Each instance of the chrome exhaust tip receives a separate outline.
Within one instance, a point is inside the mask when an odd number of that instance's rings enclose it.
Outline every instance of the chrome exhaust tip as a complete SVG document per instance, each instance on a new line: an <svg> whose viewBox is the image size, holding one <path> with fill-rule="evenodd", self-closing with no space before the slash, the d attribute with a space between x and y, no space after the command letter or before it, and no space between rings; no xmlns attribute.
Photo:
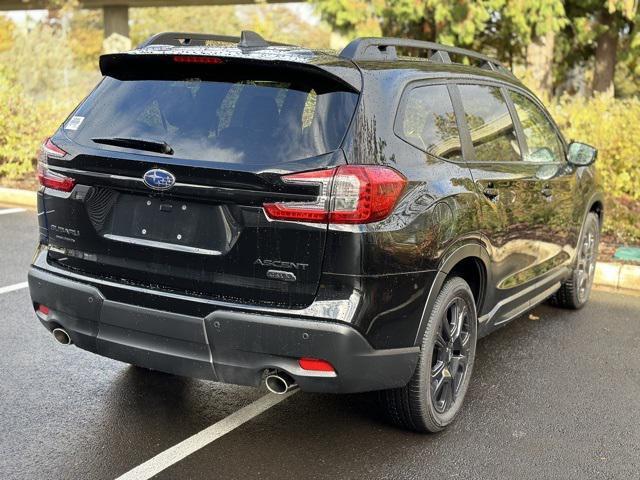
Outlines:
<svg viewBox="0 0 640 480"><path fill-rule="evenodd" d="M288 374L280 372L276 372L266 376L265 381L266 388L272 393L282 395L293 389L297 388L297 384L295 382Z"/></svg>
<svg viewBox="0 0 640 480"><path fill-rule="evenodd" d="M55 340L64 345L68 345L72 344L72 341L69 335L65 329L61 328L56 328L52 331L53 337L54 335Z"/></svg>

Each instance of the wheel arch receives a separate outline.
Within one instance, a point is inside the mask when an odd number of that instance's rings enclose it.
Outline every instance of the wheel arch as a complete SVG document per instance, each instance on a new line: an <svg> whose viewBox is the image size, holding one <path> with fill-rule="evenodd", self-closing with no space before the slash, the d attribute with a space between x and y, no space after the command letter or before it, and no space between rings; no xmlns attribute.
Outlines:
<svg viewBox="0 0 640 480"><path fill-rule="evenodd" d="M586 203L582 212L582 217L580 227L580 229L574 251L572 257L571 262L572 266L575 262L577 249L583 237L586 220L589 213L595 213L598 217L599 223L599 227L602 228L604 217L604 198L602 193L598 192L592 195Z"/></svg>
<svg viewBox="0 0 640 480"><path fill-rule="evenodd" d="M587 196L587 200L579 206L576 206L578 211L576 213L581 219L581 231L587 216L590 213L596 213L600 221L600 225L602 225L604 215L605 205L603 192L599 191L592 192Z"/></svg>
<svg viewBox="0 0 640 480"><path fill-rule="evenodd" d="M425 330L429 315L437 297L447 279L453 276L458 276L462 278L469 284L475 299L478 317L484 305L491 279L490 260L489 254L480 243L473 242L451 248L448 253L444 255L427 297L414 342L414 345L420 345Z"/></svg>
<svg viewBox="0 0 640 480"><path fill-rule="evenodd" d="M457 262L449 271L447 278L455 276L462 278L470 287L474 297L477 312L481 311L485 298L487 283L487 268L484 262L478 256L468 256Z"/></svg>
<svg viewBox="0 0 640 480"><path fill-rule="evenodd" d="M598 216L600 227L603 223L604 209L604 203L602 198L596 197L589 202L589 208L587 214L594 212ZM585 216L586 219L586 214ZM584 223L584 218L583 221Z"/></svg>

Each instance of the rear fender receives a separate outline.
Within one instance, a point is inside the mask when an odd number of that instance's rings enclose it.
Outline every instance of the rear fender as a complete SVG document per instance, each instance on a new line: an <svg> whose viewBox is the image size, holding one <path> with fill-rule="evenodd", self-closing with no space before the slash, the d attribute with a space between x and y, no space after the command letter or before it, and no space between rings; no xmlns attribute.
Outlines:
<svg viewBox="0 0 640 480"><path fill-rule="evenodd" d="M487 292L492 284L491 276L490 262L490 258L488 253L482 245L474 242L461 245L459 243L453 246L444 254L436 275L429 291L413 345L420 346L429 318L437 297L441 289L451 270L461 261L467 258L478 258L483 262L487 273L486 285L484 297L487 298ZM482 304L482 302L478 302L476 298L476 304Z"/></svg>

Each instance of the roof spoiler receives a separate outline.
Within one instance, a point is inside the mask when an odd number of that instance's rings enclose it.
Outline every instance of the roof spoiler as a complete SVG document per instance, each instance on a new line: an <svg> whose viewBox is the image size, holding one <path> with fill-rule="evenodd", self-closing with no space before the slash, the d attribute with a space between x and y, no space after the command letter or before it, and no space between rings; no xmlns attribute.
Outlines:
<svg viewBox="0 0 640 480"><path fill-rule="evenodd" d="M100 55L99 65L102 75L122 80L176 80L192 78L200 78L204 80L225 81L234 81L238 76L255 74L264 80L281 81L285 78L299 78L302 84L305 74L316 77L314 89L319 92L326 91L334 91L339 88L352 92L359 92L360 86L353 78L347 77L341 72L330 65L320 65L283 59L276 62L268 58L264 59L223 54L224 47L218 55L184 55L172 52L137 51ZM299 72L294 76L290 73L283 78L282 69Z"/></svg>

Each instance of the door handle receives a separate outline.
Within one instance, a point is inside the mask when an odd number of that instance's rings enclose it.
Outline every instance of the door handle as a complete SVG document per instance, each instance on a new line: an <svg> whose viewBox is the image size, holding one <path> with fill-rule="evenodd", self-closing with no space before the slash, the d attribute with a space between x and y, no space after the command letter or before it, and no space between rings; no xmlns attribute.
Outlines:
<svg viewBox="0 0 640 480"><path fill-rule="evenodd" d="M497 188L496 188L491 184L490 184L483 189L483 194L488 198L492 200L499 196L499 192Z"/></svg>

